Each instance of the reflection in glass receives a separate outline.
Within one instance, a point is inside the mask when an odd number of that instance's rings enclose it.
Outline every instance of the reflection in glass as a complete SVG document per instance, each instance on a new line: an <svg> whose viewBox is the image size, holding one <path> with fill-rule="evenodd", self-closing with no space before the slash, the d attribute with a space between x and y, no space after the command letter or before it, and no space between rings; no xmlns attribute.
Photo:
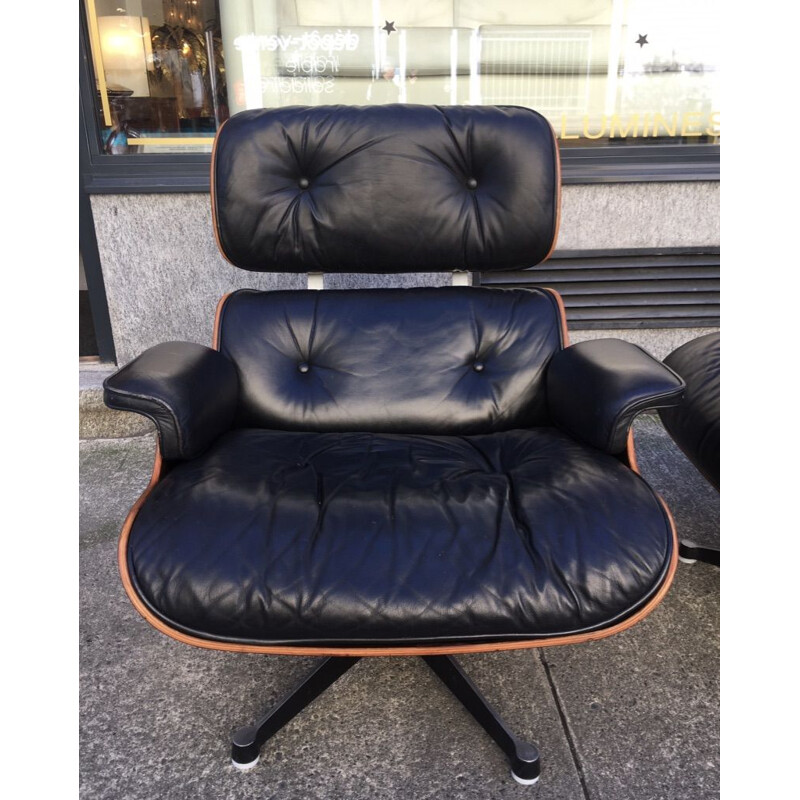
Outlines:
<svg viewBox="0 0 800 800"><path fill-rule="evenodd" d="M85 0L98 80L98 104L105 126L102 134L105 152L116 154L209 150L215 132L228 116L227 93L218 0Z"/></svg>
<svg viewBox="0 0 800 800"><path fill-rule="evenodd" d="M106 152L208 151L215 132L228 115L243 110L292 105L404 103L518 105L536 109L550 119L562 146L718 142L719 132L717 65L717 5L714 0L566 0L534 3L522 0L84 0L96 21L93 49L103 67L98 96L106 119Z"/></svg>

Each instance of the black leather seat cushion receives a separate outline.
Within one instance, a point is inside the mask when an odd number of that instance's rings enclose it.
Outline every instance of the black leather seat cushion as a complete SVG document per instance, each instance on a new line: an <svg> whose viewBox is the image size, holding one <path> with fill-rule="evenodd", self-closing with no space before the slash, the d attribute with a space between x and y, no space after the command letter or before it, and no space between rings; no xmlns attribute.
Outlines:
<svg viewBox="0 0 800 800"><path fill-rule="evenodd" d="M404 644L540 637L602 628L629 615L655 592L665 577L672 550L671 529L665 512L646 482L614 458L576 442L551 427L468 437L357 433L312 433L241 429L225 434L201 457L175 465L147 497L132 527L128 549L129 567L137 591L156 614L180 631L219 641L264 644Z"/></svg>

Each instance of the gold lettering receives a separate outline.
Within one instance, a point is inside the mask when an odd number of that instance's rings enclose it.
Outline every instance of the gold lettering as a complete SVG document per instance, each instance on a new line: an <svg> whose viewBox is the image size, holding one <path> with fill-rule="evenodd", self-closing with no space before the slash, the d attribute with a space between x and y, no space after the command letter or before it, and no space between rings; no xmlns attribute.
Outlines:
<svg viewBox="0 0 800 800"><path fill-rule="evenodd" d="M590 134L588 130L589 123L589 119L588 115L584 115L583 120L583 134L586 139L600 139L606 134L607 118L604 114L602 120L602 127L599 133L595 134Z"/></svg>
<svg viewBox="0 0 800 800"><path fill-rule="evenodd" d="M649 116L645 113L644 122L643 133L643 137L649 136L650 121Z"/></svg>
<svg viewBox="0 0 800 800"><path fill-rule="evenodd" d="M671 118L672 122L672 127L670 128L666 120L662 114L658 113L654 114L653 131L653 136L657 136L658 132L659 124L661 124L668 135L674 137L677 135L677 113L674 113Z"/></svg>
<svg viewBox="0 0 800 800"><path fill-rule="evenodd" d="M637 112L628 118L628 124L627 129L623 127L618 115L614 114L611 118L609 136L614 137L618 135L620 137L626 137L631 136L635 138L639 135L639 114ZM617 126L619 129L619 134L616 133ZM633 127L633 133L630 132Z"/></svg>
<svg viewBox="0 0 800 800"><path fill-rule="evenodd" d="M701 112L687 112L682 115L681 136L688 137L703 135L701 131L696 131L690 132L687 128L701 125L700 124Z"/></svg>
<svg viewBox="0 0 800 800"><path fill-rule="evenodd" d="M720 112L716 111L709 114L709 120L710 124L708 128L705 129L705 134L709 136L719 136L720 132L719 125L719 118Z"/></svg>
<svg viewBox="0 0 800 800"><path fill-rule="evenodd" d="M561 114L561 133L560 137L562 140L569 139L579 139L581 135L577 134L567 134L566 129L566 114Z"/></svg>

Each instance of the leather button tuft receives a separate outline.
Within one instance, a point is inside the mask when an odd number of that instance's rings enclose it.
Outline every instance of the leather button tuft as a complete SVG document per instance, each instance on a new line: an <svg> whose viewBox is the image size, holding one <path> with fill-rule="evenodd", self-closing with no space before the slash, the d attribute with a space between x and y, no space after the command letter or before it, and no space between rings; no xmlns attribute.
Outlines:
<svg viewBox="0 0 800 800"><path fill-rule="evenodd" d="M304 374L308 372L310 367L309 368L309 364L305 362L301 362L298 366L298 371Z"/></svg>
<svg viewBox="0 0 800 800"><path fill-rule="evenodd" d="M301 189L305 189L309 187L309 181L307 178L303 177L299 179L299 186Z"/></svg>
<svg viewBox="0 0 800 800"><path fill-rule="evenodd" d="M467 181L467 187L471 189L476 189L477 187L477 181L476 179L471 177Z"/></svg>
<svg viewBox="0 0 800 800"><path fill-rule="evenodd" d="M477 361L473 363L473 367L474 371L478 372L482 372L483 371L485 367L484 363L480 362L481 361Z"/></svg>

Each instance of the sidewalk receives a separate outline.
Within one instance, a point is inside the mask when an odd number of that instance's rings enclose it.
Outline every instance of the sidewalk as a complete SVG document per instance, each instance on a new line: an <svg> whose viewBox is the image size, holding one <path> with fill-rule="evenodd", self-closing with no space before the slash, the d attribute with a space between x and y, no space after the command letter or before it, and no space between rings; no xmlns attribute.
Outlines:
<svg viewBox="0 0 800 800"><path fill-rule="evenodd" d="M82 800L249 799L475 798L534 798L542 800L708 800L719 796L719 570L703 564L681 565L666 600L643 622L616 636L588 644L461 657L465 670L519 736L537 743L542 754L542 778L534 788L514 783L502 753L419 659L379 658L364 659L263 747L259 766L245 774L230 766L229 737L234 728L251 722L310 669L315 659L202 651L179 643L155 631L137 614L124 594L116 569L116 542L125 514L149 481L153 457L153 435L81 441L81 704L80 775ZM654 416L644 416L635 426L640 471L667 500L681 536L709 546L718 546L719 498L672 443Z"/></svg>

